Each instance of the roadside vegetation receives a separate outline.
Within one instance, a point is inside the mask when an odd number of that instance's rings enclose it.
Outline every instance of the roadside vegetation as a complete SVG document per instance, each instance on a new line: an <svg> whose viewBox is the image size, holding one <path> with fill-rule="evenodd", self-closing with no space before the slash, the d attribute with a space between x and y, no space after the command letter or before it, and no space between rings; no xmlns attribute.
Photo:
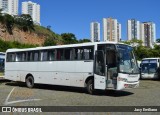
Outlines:
<svg viewBox="0 0 160 115"><path fill-rule="evenodd" d="M0 39L0 52L4 52L8 49L13 48L28 48L37 47L38 45L24 44L20 43L16 41L12 42L8 41L4 41Z"/></svg>
<svg viewBox="0 0 160 115"><path fill-rule="evenodd" d="M129 41L124 41L123 43L131 45L134 47L134 51L136 55L136 57L139 61L140 60L144 58L155 57L160 57L160 45L154 45L154 47L153 48L149 48L144 46L142 46L142 41L140 40L133 40ZM159 40L158 38L157 41Z"/></svg>

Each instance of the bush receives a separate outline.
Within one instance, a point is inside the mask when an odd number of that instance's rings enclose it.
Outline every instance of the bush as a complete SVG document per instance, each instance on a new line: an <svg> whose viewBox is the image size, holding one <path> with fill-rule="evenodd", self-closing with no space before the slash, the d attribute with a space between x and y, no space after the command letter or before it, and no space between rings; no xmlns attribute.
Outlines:
<svg viewBox="0 0 160 115"><path fill-rule="evenodd" d="M27 14L23 14L19 16L14 16L14 17L8 14L6 14L2 15L1 11L2 11L0 8L0 20L1 24L5 25L6 28L9 33L12 34L12 30L14 26L16 26L20 29L24 31L30 31L34 30L34 25L33 20L31 16Z"/></svg>
<svg viewBox="0 0 160 115"><path fill-rule="evenodd" d="M14 48L28 48L37 47L38 45L25 44L21 44L21 43L15 41L13 42L6 41L0 40L0 52L6 52L7 49Z"/></svg>
<svg viewBox="0 0 160 115"><path fill-rule="evenodd" d="M44 43L43 46L53 46L57 44L55 40L55 38L47 38Z"/></svg>

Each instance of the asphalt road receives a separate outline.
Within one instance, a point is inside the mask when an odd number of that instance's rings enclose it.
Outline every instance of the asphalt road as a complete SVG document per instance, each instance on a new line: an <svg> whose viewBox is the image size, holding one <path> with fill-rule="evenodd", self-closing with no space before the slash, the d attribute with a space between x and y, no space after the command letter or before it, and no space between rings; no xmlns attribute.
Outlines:
<svg viewBox="0 0 160 115"><path fill-rule="evenodd" d="M86 90L82 88L68 87L63 86L45 85L37 85L32 89L26 88L26 87L24 83L20 83L5 81L0 81L0 106L160 106L160 81L146 80L142 80L140 81L140 85L139 87L135 89L131 89L120 91L115 91L117 92L111 91L112 90L97 92L100 94L96 95L92 95L88 94Z"/></svg>

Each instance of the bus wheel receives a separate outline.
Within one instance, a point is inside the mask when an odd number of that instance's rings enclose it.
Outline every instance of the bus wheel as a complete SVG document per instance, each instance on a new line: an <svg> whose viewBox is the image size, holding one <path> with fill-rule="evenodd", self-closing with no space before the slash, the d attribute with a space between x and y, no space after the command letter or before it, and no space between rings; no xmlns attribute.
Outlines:
<svg viewBox="0 0 160 115"><path fill-rule="evenodd" d="M94 85L93 79L90 79L87 83L87 92L92 95L95 94Z"/></svg>
<svg viewBox="0 0 160 115"><path fill-rule="evenodd" d="M32 76L30 76L26 78L26 84L28 88L33 88L34 84L34 80Z"/></svg>

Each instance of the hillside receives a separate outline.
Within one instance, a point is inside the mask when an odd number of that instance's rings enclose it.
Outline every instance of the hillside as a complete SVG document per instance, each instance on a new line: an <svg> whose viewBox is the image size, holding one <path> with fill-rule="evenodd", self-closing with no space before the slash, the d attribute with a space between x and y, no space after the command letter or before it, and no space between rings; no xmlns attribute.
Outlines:
<svg viewBox="0 0 160 115"><path fill-rule="evenodd" d="M20 28L14 27L12 30L12 34L7 31L6 26L5 28L3 24L0 24L0 39L2 39L4 41L16 41L23 44L28 44L37 45L41 46L44 43L45 39L50 38L56 38L54 39L58 42L56 43L61 42L61 38L60 35L58 35L51 31L41 26L39 26L35 25L34 28L36 30L34 30L30 32L31 31L26 31L26 32L22 30L18 29Z"/></svg>
<svg viewBox="0 0 160 115"><path fill-rule="evenodd" d="M10 48L24 48L40 46L50 46L64 44L73 44L77 43L90 42L90 40L88 39L83 39L77 40L76 36L72 33L62 33L61 35L57 34L50 30L49 26L46 28L41 26L35 25L34 24L31 16L27 14L24 14L16 16L12 16L8 14L2 14L0 9L0 51L5 51Z"/></svg>

